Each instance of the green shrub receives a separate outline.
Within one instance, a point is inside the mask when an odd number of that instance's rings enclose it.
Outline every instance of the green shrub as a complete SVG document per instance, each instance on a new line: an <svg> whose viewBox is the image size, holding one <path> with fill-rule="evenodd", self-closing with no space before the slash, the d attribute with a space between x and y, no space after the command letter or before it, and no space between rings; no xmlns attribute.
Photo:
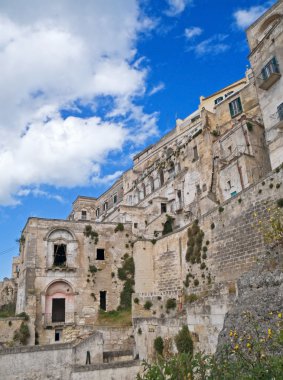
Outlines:
<svg viewBox="0 0 283 380"><path fill-rule="evenodd" d="M192 293L193 294L186 295L186 296L185 298L188 303L192 303L196 301L198 298L198 296L197 295Z"/></svg>
<svg viewBox="0 0 283 380"><path fill-rule="evenodd" d="M167 300L166 304L166 308L167 310L174 309L175 309L177 305L176 303L176 299L172 298L171 298Z"/></svg>
<svg viewBox="0 0 283 380"><path fill-rule="evenodd" d="M0 307L0 318L4 318L11 317L15 316L15 311L16 305L14 303L11 303L4 305Z"/></svg>
<svg viewBox="0 0 283 380"><path fill-rule="evenodd" d="M218 209L219 213L221 213L225 210L224 209L221 205Z"/></svg>
<svg viewBox="0 0 283 380"><path fill-rule="evenodd" d="M199 285L199 281L200 280L196 279L194 281L194 286L198 286Z"/></svg>
<svg viewBox="0 0 283 380"><path fill-rule="evenodd" d="M94 273L96 273L98 270L96 266L94 265L90 265L89 268L89 272Z"/></svg>
<svg viewBox="0 0 283 380"><path fill-rule="evenodd" d="M250 122L248 122L246 123L248 131L251 132L253 129L253 124Z"/></svg>
<svg viewBox="0 0 283 380"><path fill-rule="evenodd" d="M20 312L22 313L18 313L16 316L16 317L20 317L24 318L25 321L29 321L29 317L27 313L25 312Z"/></svg>
<svg viewBox="0 0 283 380"><path fill-rule="evenodd" d="M150 310L153 305L151 301L150 302L149 300L145 302L144 307L145 310Z"/></svg>
<svg viewBox="0 0 283 380"><path fill-rule="evenodd" d="M134 302L135 304L139 304L139 298L134 298Z"/></svg>
<svg viewBox="0 0 283 380"><path fill-rule="evenodd" d="M124 225L122 223L118 223L114 230L115 234L116 232L120 232L124 231Z"/></svg>
<svg viewBox="0 0 283 380"><path fill-rule="evenodd" d="M177 349L179 353L184 353L193 354L193 342L188 328L185 324L179 332L175 337L175 342Z"/></svg>
<svg viewBox="0 0 283 380"><path fill-rule="evenodd" d="M283 207L283 198L281 198L277 200L277 206L281 208Z"/></svg>
<svg viewBox="0 0 283 380"><path fill-rule="evenodd" d="M93 230L91 225L86 225L84 231L84 235L89 238L93 241L94 241L94 244L97 244L99 239L98 237L98 233L94 230Z"/></svg>
<svg viewBox="0 0 283 380"><path fill-rule="evenodd" d="M14 332L13 340L19 342L23 345L26 345L30 336L30 334L28 326L25 322L22 322L20 328Z"/></svg>
<svg viewBox="0 0 283 380"><path fill-rule="evenodd" d="M154 348L157 353L162 356L163 355L164 345L162 337L158 336L159 337L155 338L154 343Z"/></svg>

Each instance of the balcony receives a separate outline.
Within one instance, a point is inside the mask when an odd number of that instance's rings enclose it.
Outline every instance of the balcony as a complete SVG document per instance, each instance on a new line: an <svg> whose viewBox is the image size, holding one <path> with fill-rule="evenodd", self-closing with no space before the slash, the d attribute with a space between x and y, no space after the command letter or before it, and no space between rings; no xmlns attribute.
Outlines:
<svg viewBox="0 0 283 380"><path fill-rule="evenodd" d="M279 66L275 58L275 56L274 58L268 62L266 66L262 69L260 78L259 79L259 88L264 89L262 90L267 90L280 79L281 75L279 70Z"/></svg>
<svg viewBox="0 0 283 380"><path fill-rule="evenodd" d="M52 313L45 313L44 316L44 325L45 327L50 326L59 326L70 325L74 324L75 320L75 317L74 312L66 312L64 316L60 318L60 317L52 315Z"/></svg>
<svg viewBox="0 0 283 380"><path fill-rule="evenodd" d="M272 127L274 128L283 129L283 108L279 108L281 109L279 110L270 116L270 117L272 120Z"/></svg>

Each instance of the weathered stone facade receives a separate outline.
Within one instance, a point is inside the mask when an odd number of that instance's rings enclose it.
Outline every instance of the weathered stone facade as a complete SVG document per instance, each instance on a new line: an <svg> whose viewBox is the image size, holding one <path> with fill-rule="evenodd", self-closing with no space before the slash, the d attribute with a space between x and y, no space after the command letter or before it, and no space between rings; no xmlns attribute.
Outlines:
<svg viewBox="0 0 283 380"><path fill-rule="evenodd" d="M133 358L150 359L154 358L153 341L158 336L163 336L169 350L176 351L173 339L184 323L189 326L197 349L214 352L226 313L232 308L237 292L236 282L242 274L250 270L267 250L261 233L256 227L255 212L263 221L267 216L267 209L274 206L279 198L283 198L283 145L280 133L281 124L271 125L269 119L275 104L283 103L283 90L281 74L274 77L272 90L262 88L258 81L258 71L263 62L254 58L259 49L264 60L270 56L269 40L266 36L259 42L256 38L268 28L268 37L274 32L273 52L282 68L282 0L248 29L248 37L251 48L252 69L248 69L244 78L205 98L201 96L199 108L184 120L177 120L176 127L155 144L135 156L133 168L124 173L112 187L98 198L78 197L67 220L30 218L23 230L20 256L14 259L13 279L9 282L12 292L6 294L7 280L0 288L6 295L0 298L0 306L14 300L17 292L16 313L24 312L29 315L30 345L39 344L39 348L31 348L31 352L40 360L49 360L65 368L71 379L89 379L96 373L98 378L133 379L139 364L128 360ZM122 301L124 289L132 293L132 327L103 326L99 324L100 309L107 312L117 310ZM79 347L84 347L79 362L73 356L73 342L78 338L84 340ZM87 368L83 363L85 352L94 348L97 353ZM270 129L278 131L272 142L266 140ZM61 349L65 352L64 364L56 357ZM127 259L134 280L123 268ZM14 355L26 355L27 351L15 348ZM1 356L13 355L13 351L2 351ZM100 368L102 361L108 361L108 366ZM88 338L96 330L96 339ZM32 374L28 378L41 379ZM71 371L71 365L79 365Z"/></svg>

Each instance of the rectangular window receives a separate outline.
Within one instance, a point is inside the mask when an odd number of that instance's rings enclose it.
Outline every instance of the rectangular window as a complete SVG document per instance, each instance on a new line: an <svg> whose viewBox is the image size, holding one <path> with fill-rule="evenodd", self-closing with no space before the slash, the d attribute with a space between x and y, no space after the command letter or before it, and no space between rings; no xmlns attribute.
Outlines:
<svg viewBox="0 0 283 380"><path fill-rule="evenodd" d="M100 208L97 208L96 211L96 217L99 217L100 215Z"/></svg>
<svg viewBox="0 0 283 380"><path fill-rule="evenodd" d="M277 108L278 116L280 121L282 121L283 119L283 103L281 103Z"/></svg>
<svg viewBox="0 0 283 380"><path fill-rule="evenodd" d="M196 190L197 194L201 194L201 189L199 184L196 185Z"/></svg>
<svg viewBox="0 0 283 380"><path fill-rule="evenodd" d="M138 223L134 223L134 228L138 228Z"/></svg>
<svg viewBox="0 0 283 380"><path fill-rule="evenodd" d="M86 220L87 218L87 212L83 210L81 213L81 218L82 220Z"/></svg>
<svg viewBox="0 0 283 380"><path fill-rule="evenodd" d="M232 118L236 116L241 113L242 113L243 109L242 110L241 100L239 96L238 98L234 100L230 103L229 102L230 113Z"/></svg>
<svg viewBox="0 0 283 380"><path fill-rule="evenodd" d="M194 146L193 149L193 159L194 161L198 160L199 156L198 155L198 151L197 146Z"/></svg>
<svg viewBox="0 0 283 380"><path fill-rule="evenodd" d="M55 342L57 342L61 340L62 332L62 330L55 330Z"/></svg>
<svg viewBox="0 0 283 380"><path fill-rule="evenodd" d="M161 213L166 213L167 211L167 207L166 203L161 203Z"/></svg>
<svg viewBox="0 0 283 380"><path fill-rule="evenodd" d="M113 197L113 203L116 204L118 199L117 195L116 193Z"/></svg>
<svg viewBox="0 0 283 380"><path fill-rule="evenodd" d="M273 57L263 68L261 72L262 76L262 79L265 80L269 78L272 74L273 73L279 73L279 66L275 57Z"/></svg>
<svg viewBox="0 0 283 380"><path fill-rule="evenodd" d="M53 261L54 266L65 266L66 264L66 254L67 248L66 244L54 244L54 263Z"/></svg>
<svg viewBox="0 0 283 380"><path fill-rule="evenodd" d="M100 291L100 309L106 311L106 291Z"/></svg>
<svg viewBox="0 0 283 380"><path fill-rule="evenodd" d="M101 248L97 248L96 255L96 260L105 260L105 250Z"/></svg>

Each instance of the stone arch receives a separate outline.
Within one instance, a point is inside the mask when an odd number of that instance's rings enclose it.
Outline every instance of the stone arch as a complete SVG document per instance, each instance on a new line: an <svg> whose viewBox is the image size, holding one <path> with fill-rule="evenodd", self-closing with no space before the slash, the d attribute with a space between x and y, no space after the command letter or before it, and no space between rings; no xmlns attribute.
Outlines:
<svg viewBox="0 0 283 380"><path fill-rule="evenodd" d="M158 173L160 185L160 187L163 186L165 181L164 180L164 174L163 169L160 169Z"/></svg>
<svg viewBox="0 0 283 380"><path fill-rule="evenodd" d="M175 165L173 161L171 160L168 164L168 173L169 179L173 178L173 177L175 173Z"/></svg>
<svg viewBox="0 0 283 380"><path fill-rule="evenodd" d="M139 198L144 199L146 196L146 187L144 183L141 184L141 189L140 194L141 192L141 197Z"/></svg>
<svg viewBox="0 0 283 380"><path fill-rule="evenodd" d="M155 189L154 186L154 181L152 176L149 176L148 179L149 189L150 193L153 193Z"/></svg>
<svg viewBox="0 0 283 380"><path fill-rule="evenodd" d="M74 293L72 285L64 279L58 279L51 282L46 288L44 294L45 298L44 309L45 320L45 324L58 324L72 323L74 320Z"/></svg>
<svg viewBox="0 0 283 380"><path fill-rule="evenodd" d="M263 22L259 29L259 33L263 34L264 32L265 34L268 28L269 30L277 23L281 20L283 16L280 14L277 13L272 15Z"/></svg>
<svg viewBox="0 0 283 380"><path fill-rule="evenodd" d="M47 241L47 250L46 261L47 268L56 267L60 267L64 268L69 267L76 267L76 263L78 247L78 243L73 232L69 229L64 227L55 227L50 230L46 236L45 240Z"/></svg>

